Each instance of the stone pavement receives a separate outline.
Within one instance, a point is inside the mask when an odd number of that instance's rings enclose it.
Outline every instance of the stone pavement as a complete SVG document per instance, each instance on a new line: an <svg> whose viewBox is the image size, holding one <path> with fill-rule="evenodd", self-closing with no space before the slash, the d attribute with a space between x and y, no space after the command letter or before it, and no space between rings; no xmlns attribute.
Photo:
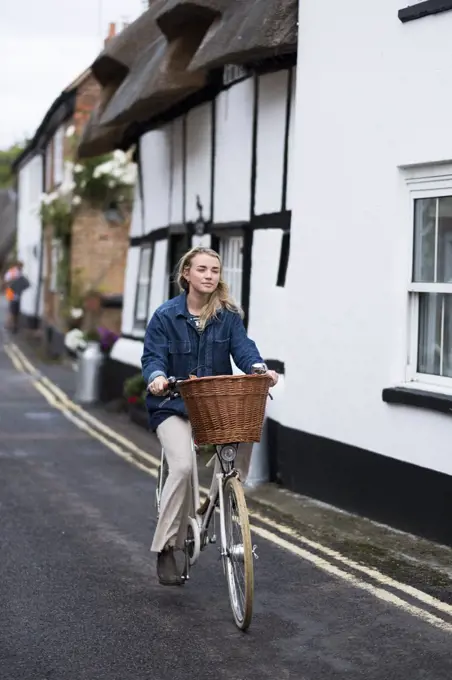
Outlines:
<svg viewBox="0 0 452 680"><path fill-rule="evenodd" d="M246 489L249 507L278 522L283 522L301 537L340 552L344 556L357 562L377 569L384 574L420 589L440 599L452 603L452 549L339 510L310 498L298 495L283 489L274 484L265 484L253 489ZM100 405L89 409L97 418L145 451L159 459L160 449L156 436L130 421L127 413L108 410ZM62 363L45 363L23 334L14 340L38 369L72 398L75 392L75 374L69 361ZM211 472L204 465L200 464L200 484L209 487Z"/></svg>

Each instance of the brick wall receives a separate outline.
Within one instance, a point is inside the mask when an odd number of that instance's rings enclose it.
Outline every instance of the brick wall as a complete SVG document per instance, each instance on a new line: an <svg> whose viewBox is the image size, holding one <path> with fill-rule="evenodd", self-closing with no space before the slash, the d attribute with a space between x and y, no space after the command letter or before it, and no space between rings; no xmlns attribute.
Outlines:
<svg viewBox="0 0 452 680"><path fill-rule="evenodd" d="M99 322L99 326L107 328L112 331L120 335L121 331L122 315L122 309L103 309L100 314Z"/></svg>
<svg viewBox="0 0 452 680"><path fill-rule="evenodd" d="M44 231L43 276L44 308L44 320L49 324L59 326L59 295L51 290L52 266L52 248L53 230L51 226L47 226Z"/></svg>
<svg viewBox="0 0 452 680"><path fill-rule="evenodd" d="M100 99L101 92L101 88L99 84L91 74L78 86L75 105L74 118L72 122L75 126L77 135L81 134L90 117L91 113L96 106Z"/></svg>
<svg viewBox="0 0 452 680"><path fill-rule="evenodd" d="M72 280L79 280L85 290L92 288L98 290L105 295L123 294L124 279L129 240L130 219L119 225L110 225L99 211L82 209L73 224L72 233L71 264Z"/></svg>

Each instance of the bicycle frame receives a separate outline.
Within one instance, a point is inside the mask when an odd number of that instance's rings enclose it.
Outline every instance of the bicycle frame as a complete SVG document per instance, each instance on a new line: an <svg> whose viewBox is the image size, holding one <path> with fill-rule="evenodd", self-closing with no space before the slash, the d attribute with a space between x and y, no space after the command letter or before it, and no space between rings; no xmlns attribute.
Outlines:
<svg viewBox="0 0 452 680"><path fill-rule="evenodd" d="M230 463L230 470L226 471L222 462L223 470L217 474L218 489L214 498L210 500L209 506L203 515L198 515L197 510L200 506L200 496L199 479L195 444L192 437L191 443L192 467L192 498L193 516L188 516L188 524L191 529L192 537L185 540L185 566L183 576L184 580L189 580L190 567L194 565L198 559L200 552L206 548L209 543L216 543L216 534L209 538L208 531L212 517L218 504L220 512L220 528L221 548L220 552L223 560L226 555L226 531L224 517L224 508L223 487L225 480L229 477L237 474L234 462ZM160 473L157 490L157 507L159 513L161 496L164 484L162 475ZM161 452L161 471L164 464L164 448ZM214 457L219 456L218 449Z"/></svg>

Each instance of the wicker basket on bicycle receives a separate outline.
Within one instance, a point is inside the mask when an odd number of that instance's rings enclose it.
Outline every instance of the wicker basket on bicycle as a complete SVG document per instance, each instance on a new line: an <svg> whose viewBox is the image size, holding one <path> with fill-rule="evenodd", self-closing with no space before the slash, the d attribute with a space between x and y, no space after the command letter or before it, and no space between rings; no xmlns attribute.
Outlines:
<svg viewBox="0 0 452 680"><path fill-rule="evenodd" d="M181 383L179 387L181 395L185 403L195 439L198 444L218 444L248 442L259 442L261 437L267 399L271 382L270 377L263 375L228 375L197 378L192 378Z"/></svg>

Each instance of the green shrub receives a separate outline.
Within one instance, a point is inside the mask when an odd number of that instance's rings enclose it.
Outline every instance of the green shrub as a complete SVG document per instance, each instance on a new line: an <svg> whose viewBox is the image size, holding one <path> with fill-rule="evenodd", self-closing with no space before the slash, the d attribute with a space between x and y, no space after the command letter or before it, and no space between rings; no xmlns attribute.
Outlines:
<svg viewBox="0 0 452 680"><path fill-rule="evenodd" d="M146 393L146 389L147 385L141 374L137 374L133 376L125 381L123 391L125 397L130 404L143 403L145 399Z"/></svg>

